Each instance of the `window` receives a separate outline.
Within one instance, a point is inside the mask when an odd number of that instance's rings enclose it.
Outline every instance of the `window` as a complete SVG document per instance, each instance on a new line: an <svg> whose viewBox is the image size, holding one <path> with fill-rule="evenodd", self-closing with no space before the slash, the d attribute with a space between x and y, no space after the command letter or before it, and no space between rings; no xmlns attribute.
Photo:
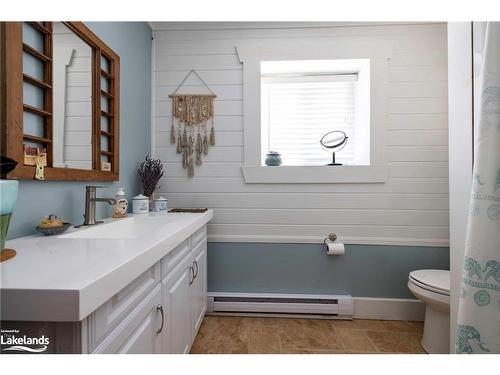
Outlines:
<svg viewBox="0 0 500 375"><path fill-rule="evenodd" d="M370 66L369 59L331 60L260 61L261 83L261 165L265 165L264 160L268 151L278 151L282 154L283 165L298 166L322 166L331 162L331 152L323 149L319 142L323 135L334 130L344 131L348 137L345 147L336 154L337 161L346 165L370 165Z"/></svg>
<svg viewBox="0 0 500 375"><path fill-rule="evenodd" d="M284 183L326 184L333 183L386 183L388 175L385 131L387 127L387 105L388 63L392 55L393 42L374 38L339 37L334 38L246 41L236 45L238 57L243 66L243 153L244 163L241 167L245 183L267 184ZM319 142L324 134L339 127L348 130L348 145L336 155L336 160L345 165L336 167L326 166L331 160L331 153L323 150ZM264 155L269 151L281 152L284 165L277 167L267 167L264 163ZM343 110L339 110L333 104L339 95L344 95ZM328 94L310 95L321 86ZM299 121L299 110L305 113ZM279 103L281 112L275 110ZM323 115L322 121L317 120Z"/></svg>

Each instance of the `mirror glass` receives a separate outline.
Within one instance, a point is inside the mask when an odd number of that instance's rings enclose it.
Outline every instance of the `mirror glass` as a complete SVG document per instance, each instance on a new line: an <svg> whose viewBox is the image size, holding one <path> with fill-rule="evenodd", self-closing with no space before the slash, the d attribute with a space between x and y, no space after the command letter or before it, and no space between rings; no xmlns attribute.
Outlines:
<svg viewBox="0 0 500 375"><path fill-rule="evenodd" d="M333 131L326 134L321 138L320 142L322 146L329 149L333 149L340 146L344 144L348 137L346 135L343 131Z"/></svg>
<svg viewBox="0 0 500 375"><path fill-rule="evenodd" d="M61 22L53 22L53 143L53 167L71 168L91 170L92 166L92 48Z"/></svg>
<svg viewBox="0 0 500 375"><path fill-rule="evenodd" d="M45 44L42 33L27 23L23 24L23 41L32 51L23 53L23 73L33 78L23 83L23 104L34 109L24 112L23 123L25 138L25 145L43 148L52 147L52 166L60 168L71 168L89 170L93 169L92 154L92 48L62 22L52 22L52 143L49 145L43 142L43 138L49 138L46 124L47 118L42 111L48 111L47 102L48 98L44 95L43 85L48 81L48 75L43 60L43 56L50 56L49 47ZM37 54L41 54L42 58L37 58Z"/></svg>

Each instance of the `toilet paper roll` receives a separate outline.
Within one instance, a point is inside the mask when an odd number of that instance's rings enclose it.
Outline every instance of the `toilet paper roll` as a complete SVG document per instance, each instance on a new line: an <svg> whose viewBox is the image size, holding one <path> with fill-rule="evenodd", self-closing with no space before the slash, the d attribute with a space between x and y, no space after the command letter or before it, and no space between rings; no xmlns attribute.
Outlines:
<svg viewBox="0 0 500 375"><path fill-rule="evenodd" d="M343 243L338 243L331 241L326 241L326 254L329 255L344 255L345 253L345 248Z"/></svg>

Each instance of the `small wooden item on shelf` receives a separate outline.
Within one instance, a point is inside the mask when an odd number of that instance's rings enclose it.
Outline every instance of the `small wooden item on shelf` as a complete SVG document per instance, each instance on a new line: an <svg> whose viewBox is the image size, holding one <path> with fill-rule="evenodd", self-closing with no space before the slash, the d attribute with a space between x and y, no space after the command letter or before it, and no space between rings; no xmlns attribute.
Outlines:
<svg viewBox="0 0 500 375"><path fill-rule="evenodd" d="M24 165L34 166L36 167L35 172L35 179L41 180L45 180L44 173L44 169L47 165L47 149L33 146L29 146L25 144L24 147Z"/></svg>

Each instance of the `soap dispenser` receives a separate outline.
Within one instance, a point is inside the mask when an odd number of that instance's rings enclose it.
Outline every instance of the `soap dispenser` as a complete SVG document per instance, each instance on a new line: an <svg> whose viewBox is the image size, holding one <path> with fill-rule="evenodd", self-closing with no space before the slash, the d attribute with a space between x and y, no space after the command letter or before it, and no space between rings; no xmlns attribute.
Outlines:
<svg viewBox="0 0 500 375"><path fill-rule="evenodd" d="M116 203L113 207L113 212L112 217L115 218L122 218L127 216L128 208L128 202L125 196L124 188L122 187L118 189L116 196Z"/></svg>

